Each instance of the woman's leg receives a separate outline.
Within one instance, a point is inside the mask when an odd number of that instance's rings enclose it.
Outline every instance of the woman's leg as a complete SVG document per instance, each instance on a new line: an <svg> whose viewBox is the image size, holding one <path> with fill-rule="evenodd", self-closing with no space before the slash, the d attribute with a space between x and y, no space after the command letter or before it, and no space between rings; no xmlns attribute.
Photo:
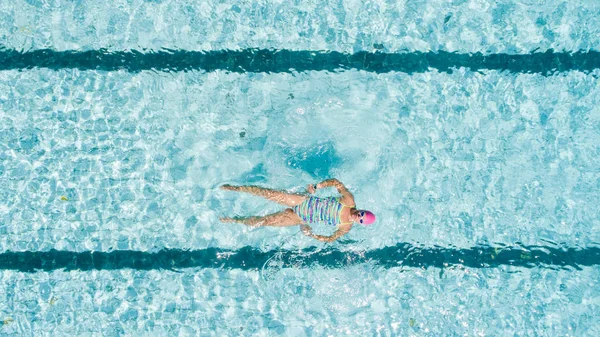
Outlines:
<svg viewBox="0 0 600 337"><path fill-rule="evenodd" d="M299 218L291 208L286 209L286 210L279 212L260 217L256 216L251 217L221 218L219 219L223 222L233 222L242 223L249 226L256 227L268 226L281 227L285 227L303 224L304 223L301 218Z"/></svg>
<svg viewBox="0 0 600 337"><path fill-rule="evenodd" d="M256 186L242 186L222 185L220 188L224 190L236 191L240 192L244 192L263 197L267 199L281 204L289 207L293 207L298 205L307 199L307 196L300 194L289 193L284 191L280 191Z"/></svg>

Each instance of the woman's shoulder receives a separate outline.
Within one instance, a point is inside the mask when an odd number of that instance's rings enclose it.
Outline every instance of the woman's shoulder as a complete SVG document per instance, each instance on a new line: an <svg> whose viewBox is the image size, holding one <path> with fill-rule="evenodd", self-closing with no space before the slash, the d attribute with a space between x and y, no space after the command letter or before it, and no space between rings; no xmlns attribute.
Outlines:
<svg viewBox="0 0 600 337"><path fill-rule="evenodd" d="M339 230L343 232L347 232L350 231L353 226L353 222L345 222L340 224L339 224L335 227L337 227L337 230Z"/></svg>

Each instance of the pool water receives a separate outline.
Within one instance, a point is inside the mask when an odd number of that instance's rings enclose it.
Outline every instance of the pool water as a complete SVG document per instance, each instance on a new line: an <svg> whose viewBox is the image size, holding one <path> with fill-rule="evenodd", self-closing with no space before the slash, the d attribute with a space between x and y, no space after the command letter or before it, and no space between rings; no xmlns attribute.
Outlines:
<svg viewBox="0 0 600 337"><path fill-rule="evenodd" d="M505 336L596 336L600 334L600 165L597 159L600 154L600 3L455 1L405 2L212 2L128 1L105 3L26 0L0 2L0 335L5 336L373 336ZM279 205L248 195L218 190L219 184L249 184L302 192L307 184L333 177L340 179L354 193L358 206L372 210L379 219L372 227L358 226L337 242L327 245L301 235L299 228L253 228L218 222L220 216L262 215L282 210ZM315 233L330 235L332 228L315 224ZM334 189L319 191L319 195L334 195Z"/></svg>

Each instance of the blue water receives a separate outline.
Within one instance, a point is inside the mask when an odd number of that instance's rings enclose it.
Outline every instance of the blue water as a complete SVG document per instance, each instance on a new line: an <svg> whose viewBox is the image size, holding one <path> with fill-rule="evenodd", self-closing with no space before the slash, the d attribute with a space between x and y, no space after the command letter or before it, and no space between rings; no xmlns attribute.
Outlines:
<svg viewBox="0 0 600 337"><path fill-rule="evenodd" d="M372 336L510 335L553 336L596 336L600 334L600 163L600 96L599 71L600 3L447 1L420 3L405 2L243 3L140 1L101 4L30 1L0 1L0 211L0 335L181 336ZM279 206L255 197L217 190L220 183L253 184L301 192L307 184L337 176L354 194L358 205L376 212L379 221L372 227L356 227L339 242L327 245L301 235L298 228L251 228L218 222L220 216L264 214L280 210ZM331 234L327 226L313 226L319 234Z"/></svg>

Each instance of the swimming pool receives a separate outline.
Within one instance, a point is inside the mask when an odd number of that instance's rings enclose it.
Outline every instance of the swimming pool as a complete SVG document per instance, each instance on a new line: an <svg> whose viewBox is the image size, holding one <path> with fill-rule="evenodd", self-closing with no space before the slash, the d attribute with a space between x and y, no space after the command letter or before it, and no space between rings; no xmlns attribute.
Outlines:
<svg viewBox="0 0 600 337"><path fill-rule="evenodd" d="M132 1L107 4L32 0L0 3L0 268L0 335L75 335L246 336L563 335L598 336L600 239L599 88L599 3L463 1L406 2L202 2ZM359 204L374 211L380 220L375 226L355 229L339 243L325 245L299 234L299 229L253 229L217 222L220 215L270 213L280 207L257 198L216 190L222 183L245 183L301 191L306 184L335 176L348 185ZM314 226L317 233L329 233L326 226Z"/></svg>

